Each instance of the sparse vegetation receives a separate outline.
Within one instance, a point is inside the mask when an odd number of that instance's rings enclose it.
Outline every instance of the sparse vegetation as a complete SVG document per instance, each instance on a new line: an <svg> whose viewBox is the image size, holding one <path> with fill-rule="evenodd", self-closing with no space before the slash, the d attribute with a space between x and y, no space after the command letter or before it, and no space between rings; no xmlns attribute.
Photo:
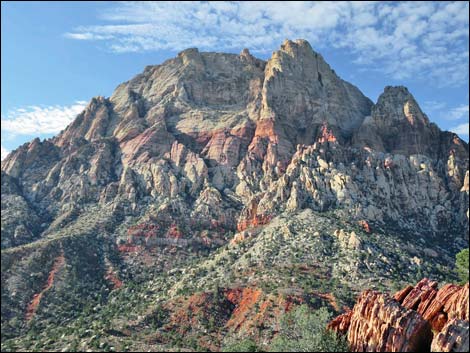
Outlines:
<svg viewBox="0 0 470 353"><path fill-rule="evenodd" d="M465 249L464 249L457 254L456 257L455 270L462 284L468 282L469 280L469 248Z"/></svg>
<svg viewBox="0 0 470 353"><path fill-rule="evenodd" d="M325 307L312 311L307 305L302 305L292 312L288 314L283 318L280 331L274 339L270 346L270 351L275 352L341 352L348 351L348 347L346 341L342 338L338 337L335 333L329 331L325 328L332 316Z"/></svg>
<svg viewBox="0 0 470 353"><path fill-rule="evenodd" d="M233 343L228 344L222 348L222 352L260 352L260 351L255 341L251 339L246 339L238 342L234 341Z"/></svg>

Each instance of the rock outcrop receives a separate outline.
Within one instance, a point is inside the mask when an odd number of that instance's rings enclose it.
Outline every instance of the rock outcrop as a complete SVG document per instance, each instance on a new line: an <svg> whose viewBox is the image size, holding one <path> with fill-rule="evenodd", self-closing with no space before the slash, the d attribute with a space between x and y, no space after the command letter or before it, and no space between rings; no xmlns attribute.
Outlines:
<svg viewBox="0 0 470 353"><path fill-rule="evenodd" d="M442 288L438 289L438 283L435 281L431 281L425 278L418 283L414 288L410 286L395 294L394 298L406 308L416 310L426 320L430 323L434 331L438 332L442 330L448 320L454 319L469 320L469 284L462 286L451 284L445 284Z"/></svg>
<svg viewBox="0 0 470 353"><path fill-rule="evenodd" d="M468 329L469 301L469 284L462 286L447 284L438 290L438 283L425 278L414 287L410 285L398 292L392 297L373 291L365 291L359 297L353 309L347 311L330 322L329 328L341 334L346 335L352 351L429 351L430 347L432 351L468 351L468 345L469 333Z"/></svg>
<svg viewBox="0 0 470 353"><path fill-rule="evenodd" d="M352 351L362 352L366 351L373 352L410 352L425 351L430 344L432 339L432 335L430 325L418 314L412 310L408 310L402 307L391 298L383 294L373 291L367 291L362 293L352 311L347 337Z"/></svg>
<svg viewBox="0 0 470 353"><path fill-rule="evenodd" d="M431 352L469 352L469 321L460 320L456 319L451 319L453 320L448 321L441 331L434 338L431 345Z"/></svg>
<svg viewBox="0 0 470 353"><path fill-rule="evenodd" d="M400 86L395 87L387 86L379 97L376 105L372 108L371 115L364 120L354 139L359 146L367 146L375 150L379 150L397 154L423 154L435 158L446 158L445 154L452 150L460 156L464 156L468 152L458 139L451 138L451 134L440 131L436 125L430 122L428 117L422 111L415 99L406 87Z"/></svg>

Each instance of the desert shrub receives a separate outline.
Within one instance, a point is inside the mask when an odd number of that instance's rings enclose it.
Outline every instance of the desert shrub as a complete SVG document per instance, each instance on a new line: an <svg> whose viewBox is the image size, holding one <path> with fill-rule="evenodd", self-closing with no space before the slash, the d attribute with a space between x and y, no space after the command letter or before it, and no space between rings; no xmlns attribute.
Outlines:
<svg viewBox="0 0 470 353"><path fill-rule="evenodd" d="M457 254L456 257L455 270L462 284L463 284L469 281L469 249L467 248L468 249L464 249Z"/></svg>
<svg viewBox="0 0 470 353"><path fill-rule="evenodd" d="M249 339L244 339L244 340L227 344L226 346L222 348L222 352L259 352L258 348L256 344L253 340Z"/></svg>
<svg viewBox="0 0 470 353"><path fill-rule="evenodd" d="M281 322L281 328L279 333L273 340L270 347L270 351L275 352L341 352L348 351L348 347L345 339L339 337L333 332L325 329L332 316L325 307L313 311L306 305L302 305L295 310L285 315Z"/></svg>

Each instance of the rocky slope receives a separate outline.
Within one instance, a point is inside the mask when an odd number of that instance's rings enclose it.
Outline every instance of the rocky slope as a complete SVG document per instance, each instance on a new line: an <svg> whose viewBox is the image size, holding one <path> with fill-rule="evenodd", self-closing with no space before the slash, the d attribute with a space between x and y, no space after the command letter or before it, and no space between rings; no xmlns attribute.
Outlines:
<svg viewBox="0 0 470 353"><path fill-rule="evenodd" d="M455 134L442 131L430 121L406 87L386 87L375 105L354 86L338 77L325 61L305 40L285 41L267 62L256 58L245 49L239 55L186 50L159 65L146 67L143 73L118 86L110 98L97 97L56 137L42 141L35 139L9 154L1 164L2 322L2 333L18 345L36 324L51 331L80 326L81 318L95 316L126 333L124 322L134 322L133 331L145 327L155 308L168 314L184 294L197 294L226 308L213 320L232 323L233 295L214 295L215 286L226 293L262 290L262 297L288 301L295 297L311 303L319 300L332 308L351 303L352 296L367 287L385 289L426 276L447 281L455 253L468 245L468 145ZM220 338L229 333L236 336L246 323L221 325L227 332L215 334L210 349L220 348ZM122 305L138 302L131 314L115 314L113 301ZM160 329L176 324L166 314L164 322L153 322ZM247 322L257 322L257 312L248 310ZM268 342L272 335L265 330L257 337ZM270 313L283 306L266 304ZM79 297L86 291L89 305ZM56 350L58 339L46 347ZM75 308L68 318L61 314ZM83 339L84 348L92 344Z"/></svg>

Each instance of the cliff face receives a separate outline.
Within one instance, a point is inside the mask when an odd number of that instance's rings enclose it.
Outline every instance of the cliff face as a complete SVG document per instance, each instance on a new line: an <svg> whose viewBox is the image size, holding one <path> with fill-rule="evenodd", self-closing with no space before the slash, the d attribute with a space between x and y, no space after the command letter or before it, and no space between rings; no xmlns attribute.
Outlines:
<svg viewBox="0 0 470 353"><path fill-rule="evenodd" d="M452 155L463 160L468 153L464 144L450 132L441 132L435 124L430 122L428 117L423 113L415 99L406 87L401 86L395 87L387 86L372 109L371 116L366 118L354 138L356 145L365 145L371 148L398 154L408 155L413 154L423 154L435 159L446 159Z"/></svg>
<svg viewBox="0 0 470 353"><path fill-rule="evenodd" d="M72 278L89 291L109 285L109 291L126 287L126 276L133 278L154 270L173 297L180 289L204 290L222 280L225 287L259 286L259 282L282 283L288 293L295 282L304 280L313 273L319 281L325 281L325 299L333 290L331 282L336 279L355 292L370 282L388 285L396 280L414 280L416 272L441 277L453 263L455 252L468 245L468 145L455 134L441 131L427 117L406 87L387 87L374 105L359 89L338 77L322 57L305 40L286 40L267 62L256 58L245 49L240 54L206 53L190 48L159 65L146 67L142 73L117 87L110 97L95 97L66 129L48 141L33 140L10 153L2 163L2 265L2 297L9 298L2 307L6 320L24 316L33 295L42 292L48 271L29 277L37 266L50 268L49 249L65 249L64 262L55 281L64 286L45 291L34 315L41 316L50 296L69 295L59 290L71 285ZM84 263L97 265L91 285L81 267ZM163 273L179 268L174 282L163 280ZM306 291L306 283L301 282L295 290ZM192 278L193 269L201 276ZM255 258L259 267L253 271Z"/></svg>

